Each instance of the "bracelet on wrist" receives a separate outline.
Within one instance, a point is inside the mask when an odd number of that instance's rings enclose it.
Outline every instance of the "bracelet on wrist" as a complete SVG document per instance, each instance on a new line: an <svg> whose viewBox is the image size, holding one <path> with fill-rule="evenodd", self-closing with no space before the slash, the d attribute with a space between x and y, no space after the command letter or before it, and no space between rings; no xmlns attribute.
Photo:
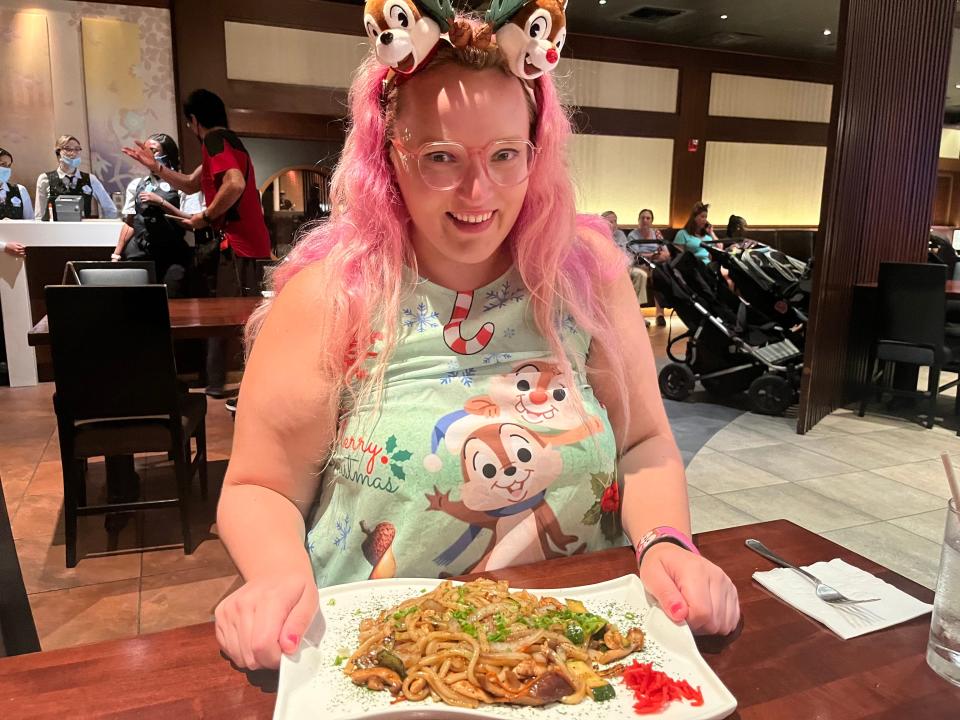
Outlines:
<svg viewBox="0 0 960 720"><path fill-rule="evenodd" d="M658 526L647 532L636 544L636 558L638 569L646 552L655 545L664 542L669 542L700 556L699 551L694 544L692 538L681 531L669 526Z"/></svg>

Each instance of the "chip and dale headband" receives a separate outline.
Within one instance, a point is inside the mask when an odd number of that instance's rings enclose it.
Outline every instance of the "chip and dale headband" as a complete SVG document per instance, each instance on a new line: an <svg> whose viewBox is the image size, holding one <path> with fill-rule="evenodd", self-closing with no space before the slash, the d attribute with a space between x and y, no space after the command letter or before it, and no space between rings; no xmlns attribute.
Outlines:
<svg viewBox="0 0 960 720"><path fill-rule="evenodd" d="M412 74L429 60L440 42L445 41L460 49L470 45L483 50L493 43L507 59L511 71L521 79L532 80L555 69L566 37L565 9L567 0L493 0L481 27L475 31L464 19L455 19L455 12L450 0L367 0L364 10L364 25L378 60L402 78Z"/></svg>

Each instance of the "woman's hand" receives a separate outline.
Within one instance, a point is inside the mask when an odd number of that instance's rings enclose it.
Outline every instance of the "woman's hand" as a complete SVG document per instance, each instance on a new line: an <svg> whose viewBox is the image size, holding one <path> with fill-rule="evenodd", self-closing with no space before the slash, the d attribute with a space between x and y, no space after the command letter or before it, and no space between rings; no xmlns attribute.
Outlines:
<svg viewBox="0 0 960 720"><path fill-rule="evenodd" d="M4 248L4 252L15 257L25 257L26 246L20 243L14 242L7 242Z"/></svg>
<svg viewBox="0 0 960 720"><path fill-rule="evenodd" d="M725 635L736 629L740 615L738 596L736 589L729 577L717 566L702 557L671 543L660 542L648 549L643 558L639 573L645 588L657 601L666 614L675 621L686 621L695 633Z"/></svg>
<svg viewBox="0 0 960 720"><path fill-rule="evenodd" d="M164 200L159 195L153 192L141 192L139 196L140 202L150 205L163 206Z"/></svg>
<svg viewBox="0 0 960 720"><path fill-rule="evenodd" d="M247 583L220 602L215 611L216 637L223 651L237 666L249 669L276 668L280 665L281 653L289 655L295 652L318 607L318 593L313 576L287 575L281 577L261 578Z"/></svg>

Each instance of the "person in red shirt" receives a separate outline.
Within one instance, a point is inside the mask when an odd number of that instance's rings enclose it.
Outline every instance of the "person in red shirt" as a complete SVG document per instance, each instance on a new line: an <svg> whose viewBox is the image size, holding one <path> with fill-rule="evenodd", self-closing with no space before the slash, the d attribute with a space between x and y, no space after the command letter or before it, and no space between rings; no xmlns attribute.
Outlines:
<svg viewBox="0 0 960 720"><path fill-rule="evenodd" d="M123 147L124 154L145 166L161 180L188 194L203 190L207 209L186 219L174 217L188 229L196 231L211 226L220 237L215 295L223 297L258 294L260 290L257 274L257 260L268 260L271 255L271 241L264 219L252 161L239 137L229 129L225 105L218 95L204 89L197 89L190 93L183 105L187 126L202 144L202 163L189 175L177 172L157 161L143 142L136 142L134 147ZM207 393L215 397L224 397L225 365L222 339L214 339L208 345L207 370Z"/></svg>

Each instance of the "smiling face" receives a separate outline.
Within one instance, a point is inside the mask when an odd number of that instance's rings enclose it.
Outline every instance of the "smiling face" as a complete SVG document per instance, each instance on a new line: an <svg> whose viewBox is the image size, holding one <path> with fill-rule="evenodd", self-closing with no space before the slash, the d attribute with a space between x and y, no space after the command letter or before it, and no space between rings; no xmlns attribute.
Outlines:
<svg viewBox="0 0 960 720"><path fill-rule="evenodd" d="M476 268L496 265L509 255L504 242L519 215L526 193L528 180L509 187L494 184L483 165L498 159L485 158L481 150L496 141L527 141L530 133L530 114L525 93L518 80L497 69L474 70L454 64L445 64L418 74L400 88L393 138L409 152L403 152L391 145L390 156L401 195L412 221L411 241L423 274L432 278L455 275L465 265ZM461 182L450 190L435 190L425 182L418 167L417 152L425 143L456 142L471 151Z"/></svg>
<svg viewBox="0 0 960 720"><path fill-rule="evenodd" d="M550 486L562 470L562 459L559 452L543 444L537 436L522 426L508 423L500 425L487 425L474 432L464 444L461 457L464 484L461 493L462 500L467 507L474 510L493 510L515 505L535 496Z"/></svg>

